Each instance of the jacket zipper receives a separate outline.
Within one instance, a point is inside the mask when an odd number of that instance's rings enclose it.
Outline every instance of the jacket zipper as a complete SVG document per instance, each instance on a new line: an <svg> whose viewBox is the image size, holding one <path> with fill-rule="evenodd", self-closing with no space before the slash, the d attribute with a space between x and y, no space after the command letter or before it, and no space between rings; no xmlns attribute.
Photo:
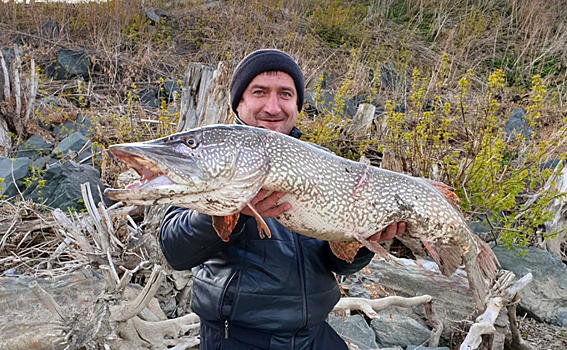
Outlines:
<svg viewBox="0 0 567 350"><path fill-rule="evenodd" d="M300 281L300 287L302 298L302 320L303 322L301 327L297 331L294 335L291 340L291 350L295 349L295 338L298 332L306 326L307 322L307 299L305 281L304 271L303 267L304 263L304 259L299 239L299 235L293 232L296 247L297 251L298 261L298 266Z"/></svg>
<svg viewBox="0 0 567 350"><path fill-rule="evenodd" d="M221 302L219 308L219 314L222 318L223 317L222 313L222 309L224 302L224 301L228 288L236 276L237 276L239 272L238 270L233 273L233 274L228 280L223 290L221 297ZM232 312L232 307L229 314L224 319L224 335L225 339L229 339L229 319Z"/></svg>

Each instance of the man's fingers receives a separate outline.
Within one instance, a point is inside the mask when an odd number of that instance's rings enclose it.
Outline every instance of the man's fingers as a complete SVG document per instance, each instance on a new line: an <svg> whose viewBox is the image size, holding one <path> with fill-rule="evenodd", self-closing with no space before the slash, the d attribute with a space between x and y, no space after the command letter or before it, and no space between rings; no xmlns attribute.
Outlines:
<svg viewBox="0 0 567 350"><path fill-rule="evenodd" d="M276 206L277 202L286 194L283 192L274 192L270 194L266 197L269 191L263 189L249 202L255 209L261 217L274 217L280 215L287 210L291 209L291 205L288 203L283 203L282 205ZM242 213L246 215L253 216L253 213L247 208L242 209Z"/></svg>
<svg viewBox="0 0 567 350"><path fill-rule="evenodd" d="M371 236L368 239L372 241L379 242L383 242L392 239L396 236L405 233L406 228L407 226L405 222L397 222L389 225L382 231Z"/></svg>
<svg viewBox="0 0 567 350"><path fill-rule="evenodd" d="M262 201L267 194L269 190L261 189L260 190L256 195L250 202L254 207L258 202Z"/></svg>
<svg viewBox="0 0 567 350"><path fill-rule="evenodd" d="M283 204L272 208L267 210L262 213L261 214L262 217L267 217L265 218L271 217L275 217L280 215L291 208L291 205L288 203L283 203Z"/></svg>

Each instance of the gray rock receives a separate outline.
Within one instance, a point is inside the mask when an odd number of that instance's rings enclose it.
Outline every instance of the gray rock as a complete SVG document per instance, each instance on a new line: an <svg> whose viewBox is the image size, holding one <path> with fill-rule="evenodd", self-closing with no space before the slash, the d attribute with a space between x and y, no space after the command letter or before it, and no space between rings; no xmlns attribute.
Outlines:
<svg viewBox="0 0 567 350"><path fill-rule="evenodd" d="M175 97L174 95L177 94L177 99L178 101L181 96L181 90L177 82L173 81L166 81L160 88L159 96L158 97L161 102L162 97L167 103L169 103L173 102Z"/></svg>
<svg viewBox="0 0 567 350"><path fill-rule="evenodd" d="M156 89L141 89L138 93L138 100L141 105L148 108L158 108L160 107L159 96L158 97L159 93Z"/></svg>
<svg viewBox="0 0 567 350"><path fill-rule="evenodd" d="M28 176L32 162L29 158L19 158L11 159L13 158L0 157L0 178L2 181L0 184L0 195L10 197L17 195L19 193L18 189L22 190L23 187L21 181Z"/></svg>
<svg viewBox="0 0 567 350"><path fill-rule="evenodd" d="M64 49L59 52L57 60L54 66L47 69L47 75L58 80L65 80L77 77L87 78L89 76L92 64L91 61L85 52L81 50L72 50Z"/></svg>
<svg viewBox="0 0 567 350"><path fill-rule="evenodd" d="M392 63L385 63L380 69L380 87L386 89L395 89L399 84L400 79L399 74Z"/></svg>
<svg viewBox="0 0 567 350"><path fill-rule="evenodd" d="M60 31L58 22L48 21L43 24L41 31L42 37L52 40L56 40L59 36L60 35Z"/></svg>
<svg viewBox="0 0 567 350"><path fill-rule="evenodd" d="M460 270L448 277L442 275L433 261L420 260L417 264L414 260L399 259L399 262L393 261L385 261L381 259L373 259L367 268L353 275L352 282L348 295L352 297L375 298L372 292L383 289L384 295L396 295L404 297L411 297L423 295L429 295L434 298L433 303L436 314L444 326L442 341L449 341L453 327L457 326L457 320L467 319L474 312L474 304L468 286L468 282L464 273ZM424 309L422 305L409 308L392 308L392 312L402 314L425 323L425 316Z"/></svg>
<svg viewBox="0 0 567 350"><path fill-rule="evenodd" d="M374 330L379 347L398 346L404 347L411 344L421 344L427 341L430 335L430 330L424 325L413 318L399 314L380 311L378 317L371 320L371 325Z"/></svg>
<svg viewBox="0 0 567 350"><path fill-rule="evenodd" d="M42 116L45 112L45 110L49 111L50 108L55 108L59 107L59 103L57 101L54 97L46 97L38 101L37 106L37 111L39 116L40 116L37 120L39 126L44 129L48 131L53 131L54 125L48 121L47 124L45 120Z"/></svg>
<svg viewBox="0 0 567 350"><path fill-rule="evenodd" d="M405 350L450 350L449 348L445 347L436 347L432 348L430 347L426 347L410 345L408 346L407 346Z"/></svg>
<svg viewBox="0 0 567 350"><path fill-rule="evenodd" d="M50 166L58 165L62 161L72 160L79 163L89 158L93 155L89 146L91 142L80 132L75 132L61 141L50 154L51 159ZM86 148L80 154L78 153L81 149Z"/></svg>
<svg viewBox="0 0 567 350"><path fill-rule="evenodd" d="M96 129L95 125L89 116L82 114L78 114L75 121L67 121L61 124L58 124L53 127L53 135L59 139L67 137L76 132L80 132L82 134L86 136L91 136L95 134ZM99 119L94 118L95 123Z"/></svg>
<svg viewBox="0 0 567 350"><path fill-rule="evenodd" d="M335 316L331 316L328 322L339 335L347 342L355 345L362 349L376 349L378 346L375 339L375 334L371 327L367 323L361 315L352 315L344 318Z"/></svg>
<svg viewBox="0 0 567 350"><path fill-rule="evenodd" d="M44 140L42 136L36 135L32 135L28 140L20 145L17 152L16 157L24 157L29 158L34 161L42 157L50 154L53 149L54 149L55 145Z"/></svg>
<svg viewBox="0 0 567 350"><path fill-rule="evenodd" d="M316 109L316 113L313 114L322 114L325 110L330 111L334 110L333 109L332 105L335 99L335 95L325 89L320 92L320 100L316 101L315 98L316 97L314 92L305 92L305 102L310 106L311 110ZM343 118L352 118L356 114L357 108L353 101L344 97L340 97L343 103L343 107L341 112Z"/></svg>
<svg viewBox="0 0 567 350"><path fill-rule="evenodd" d="M147 17L150 21L151 24L154 25L162 23L163 25L168 18L167 14L161 9L155 9L153 10L145 9L145 12Z"/></svg>
<svg viewBox="0 0 567 350"><path fill-rule="evenodd" d="M525 114L522 108L515 108L509 118L506 122L503 130L506 135L506 141L511 141L515 139L519 134L523 137L525 141L528 141L533 133L533 129L529 128L527 119L525 118Z"/></svg>
<svg viewBox="0 0 567 350"><path fill-rule="evenodd" d="M549 252L532 247L527 248L527 256L521 257L516 254L522 251L518 248L515 248L511 251L502 246L498 246L493 249L500 263L502 268L514 272L518 279L531 272L533 276L533 281L520 291L519 313L523 311L540 322L548 322L563 327L567 326L567 266L561 261L555 258Z"/></svg>
<svg viewBox="0 0 567 350"><path fill-rule="evenodd" d="M58 208L65 211L70 208L77 210L85 209L81 193L80 185L89 182L95 203L100 202L97 186L103 190L104 186L100 180L100 175L99 171L92 167L75 163L71 161L67 161L49 168L43 175L42 180L42 185L36 180L29 186L23 194L24 198L43 203L47 206L53 208ZM107 205L113 204L110 200L103 198Z"/></svg>

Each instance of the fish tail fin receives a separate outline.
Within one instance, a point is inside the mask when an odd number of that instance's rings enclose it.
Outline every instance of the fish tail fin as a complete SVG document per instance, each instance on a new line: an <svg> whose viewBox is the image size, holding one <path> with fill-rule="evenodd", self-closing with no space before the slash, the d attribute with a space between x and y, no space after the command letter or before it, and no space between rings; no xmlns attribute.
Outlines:
<svg viewBox="0 0 567 350"><path fill-rule="evenodd" d="M485 308L485 300L488 293L489 285L493 280L497 272L497 268L499 265L498 260L489 246L477 236L475 236L478 249L476 250L472 249L466 254L474 256L465 256L465 268L469 282L469 286L478 310L482 312Z"/></svg>
<svg viewBox="0 0 567 350"><path fill-rule="evenodd" d="M428 183L438 190L451 205L458 209L460 209L458 203L460 202L460 198L454 193L454 188L450 187L450 186L441 182L436 181L429 179L425 179Z"/></svg>

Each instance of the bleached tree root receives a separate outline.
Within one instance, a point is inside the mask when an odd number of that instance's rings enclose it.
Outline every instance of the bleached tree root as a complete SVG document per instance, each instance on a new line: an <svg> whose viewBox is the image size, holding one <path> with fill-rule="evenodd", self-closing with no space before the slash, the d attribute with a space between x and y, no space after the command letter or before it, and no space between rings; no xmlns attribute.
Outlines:
<svg viewBox="0 0 567 350"><path fill-rule="evenodd" d="M427 295L408 298L393 296L377 299L372 299L349 297L341 298L332 311L344 311L349 315L351 310L357 310L361 311L370 318L375 318L378 316L377 312L390 306L409 307L420 305L424 305L425 313L429 324L432 328L429 340L429 347L437 347L443 330L443 325L435 314L432 302L434 297Z"/></svg>
<svg viewBox="0 0 567 350"><path fill-rule="evenodd" d="M491 289L487 298L486 309L483 314L477 317L474 324L470 328L466 337L459 349L462 350L473 350L478 348L482 341L483 335L493 335L496 331L494 324L502 307L508 306L512 302L517 301L519 291L527 285L531 280L533 276L529 273L516 282L514 273L504 270L500 270L496 278L494 285ZM511 326L511 330L516 332L515 337L519 338L519 332L515 324L515 317L510 319ZM514 309L515 314L515 304L512 304ZM523 349L530 349L528 347ZM510 313L510 309L507 311Z"/></svg>

